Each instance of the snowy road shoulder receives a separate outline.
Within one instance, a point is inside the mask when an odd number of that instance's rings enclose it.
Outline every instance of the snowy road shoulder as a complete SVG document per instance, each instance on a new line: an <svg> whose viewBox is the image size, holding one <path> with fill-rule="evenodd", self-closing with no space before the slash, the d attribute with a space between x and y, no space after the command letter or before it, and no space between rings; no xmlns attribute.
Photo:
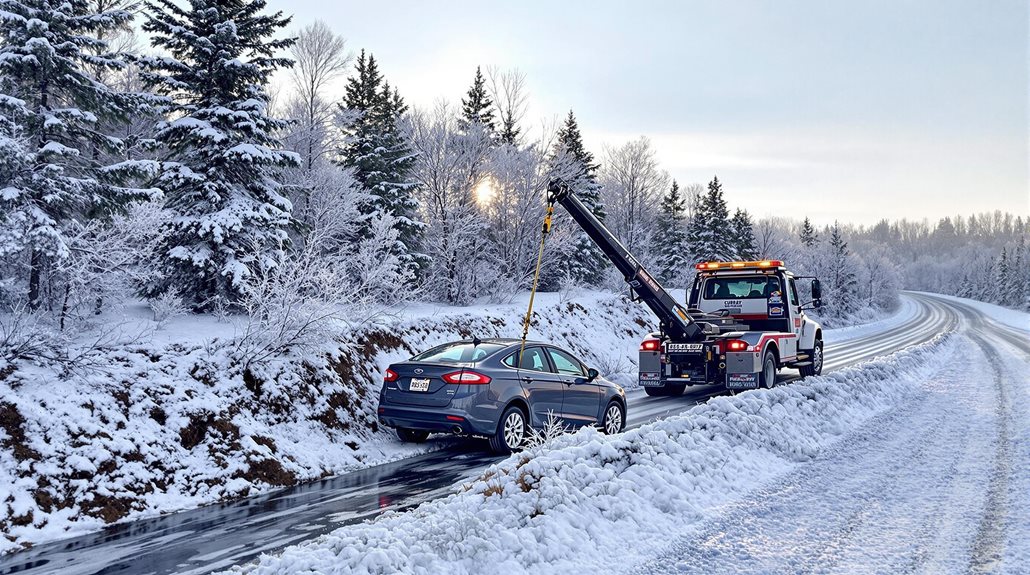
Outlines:
<svg viewBox="0 0 1030 575"><path fill-rule="evenodd" d="M555 440L547 449L536 448L503 461L451 496L422 505L412 512L386 515L373 522L350 526L239 569L252 574L311 572L328 573L403 573L557 572L612 571L615 564L621 572L663 551L671 542L669 533L682 535L699 529L703 521L717 514L719 508L816 457L873 419L927 393L919 383L932 377L955 355L959 338L939 337L932 342L803 383L716 398L686 413L609 438L589 429Z"/></svg>

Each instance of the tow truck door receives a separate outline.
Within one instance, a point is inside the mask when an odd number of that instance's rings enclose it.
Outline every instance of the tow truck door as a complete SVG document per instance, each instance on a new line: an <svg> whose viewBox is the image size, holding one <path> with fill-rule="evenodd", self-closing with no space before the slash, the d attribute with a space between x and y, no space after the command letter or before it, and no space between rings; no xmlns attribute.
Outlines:
<svg viewBox="0 0 1030 575"><path fill-rule="evenodd" d="M796 286L795 279L791 277L789 280L788 299L790 314L791 329L796 336L797 351L800 350L803 339L803 332L805 327L804 312L801 307Z"/></svg>

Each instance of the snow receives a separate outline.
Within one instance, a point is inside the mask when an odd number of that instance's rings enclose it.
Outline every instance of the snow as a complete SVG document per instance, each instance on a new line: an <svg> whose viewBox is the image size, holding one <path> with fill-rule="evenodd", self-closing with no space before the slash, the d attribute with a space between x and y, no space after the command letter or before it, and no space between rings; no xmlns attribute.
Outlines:
<svg viewBox="0 0 1030 575"><path fill-rule="evenodd" d="M1011 309L991 303L987 303L976 300L934 293L920 292L915 292L950 301L974 308L981 313L1002 324L1026 332L1030 332L1030 313Z"/></svg>
<svg viewBox="0 0 1030 575"><path fill-rule="evenodd" d="M513 456L487 470L481 477L456 487L451 496L426 503L410 512L386 514L371 522L349 526L234 571L255 575L295 573L546 573L625 572L666 549L671 542L702 532L702 526L754 490L816 462L857 434L874 433L881 418L934 398L938 386L951 389L969 387L953 378L948 365L970 346L965 337L940 336L929 343L803 383L715 398L685 413L611 437L589 428ZM744 554L738 546L719 559L729 561ZM878 468L858 469L869 479L877 478ZM792 571L788 565L772 572Z"/></svg>

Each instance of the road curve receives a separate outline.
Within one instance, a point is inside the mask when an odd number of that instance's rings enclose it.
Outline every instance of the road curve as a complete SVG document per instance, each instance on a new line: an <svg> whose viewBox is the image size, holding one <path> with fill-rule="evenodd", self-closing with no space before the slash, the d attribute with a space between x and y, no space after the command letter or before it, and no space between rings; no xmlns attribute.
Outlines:
<svg viewBox="0 0 1030 575"><path fill-rule="evenodd" d="M99 532L42 545L0 558L0 574L154 574L177 573L201 574L224 569L333 530L345 524L367 520L387 510L403 510L450 492L452 484L474 475L499 459L487 453L484 442L466 442L446 447L440 451L246 499L113 526ZM927 341L938 334L956 329L962 321L986 321L971 307L921 294L904 294L919 308L913 320L875 334L827 345L825 370L839 369ZM628 425L635 426L681 412L725 391L715 386L697 386L678 398L647 397L639 388L628 392ZM1009 329L1003 331L1010 340L1025 345L1026 335ZM781 380L797 379L796 371L782 371Z"/></svg>

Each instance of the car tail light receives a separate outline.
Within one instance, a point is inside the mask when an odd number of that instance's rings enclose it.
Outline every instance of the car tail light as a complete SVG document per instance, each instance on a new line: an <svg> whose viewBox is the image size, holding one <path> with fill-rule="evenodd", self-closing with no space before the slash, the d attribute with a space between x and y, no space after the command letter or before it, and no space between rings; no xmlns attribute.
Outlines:
<svg viewBox="0 0 1030 575"><path fill-rule="evenodd" d="M726 350L733 352L746 351L750 345L748 343L742 340L729 340L725 342Z"/></svg>
<svg viewBox="0 0 1030 575"><path fill-rule="evenodd" d="M446 374L441 377L444 381L451 384L462 384L479 385L488 384L492 381L489 376L473 371L460 371Z"/></svg>
<svg viewBox="0 0 1030 575"><path fill-rule="evenodd" d="M384 377L384 382L395 382L399 379L399 375L393 370L388 368L385 372Z"/></svg>
<svg viewBox="0 0 1030 575"><path fill-rule="evenodd" d="M660 350L661 345L660 340L656 339L647 339L642 341L640 345L640 351L645 351L656 352Z"/></svg>

